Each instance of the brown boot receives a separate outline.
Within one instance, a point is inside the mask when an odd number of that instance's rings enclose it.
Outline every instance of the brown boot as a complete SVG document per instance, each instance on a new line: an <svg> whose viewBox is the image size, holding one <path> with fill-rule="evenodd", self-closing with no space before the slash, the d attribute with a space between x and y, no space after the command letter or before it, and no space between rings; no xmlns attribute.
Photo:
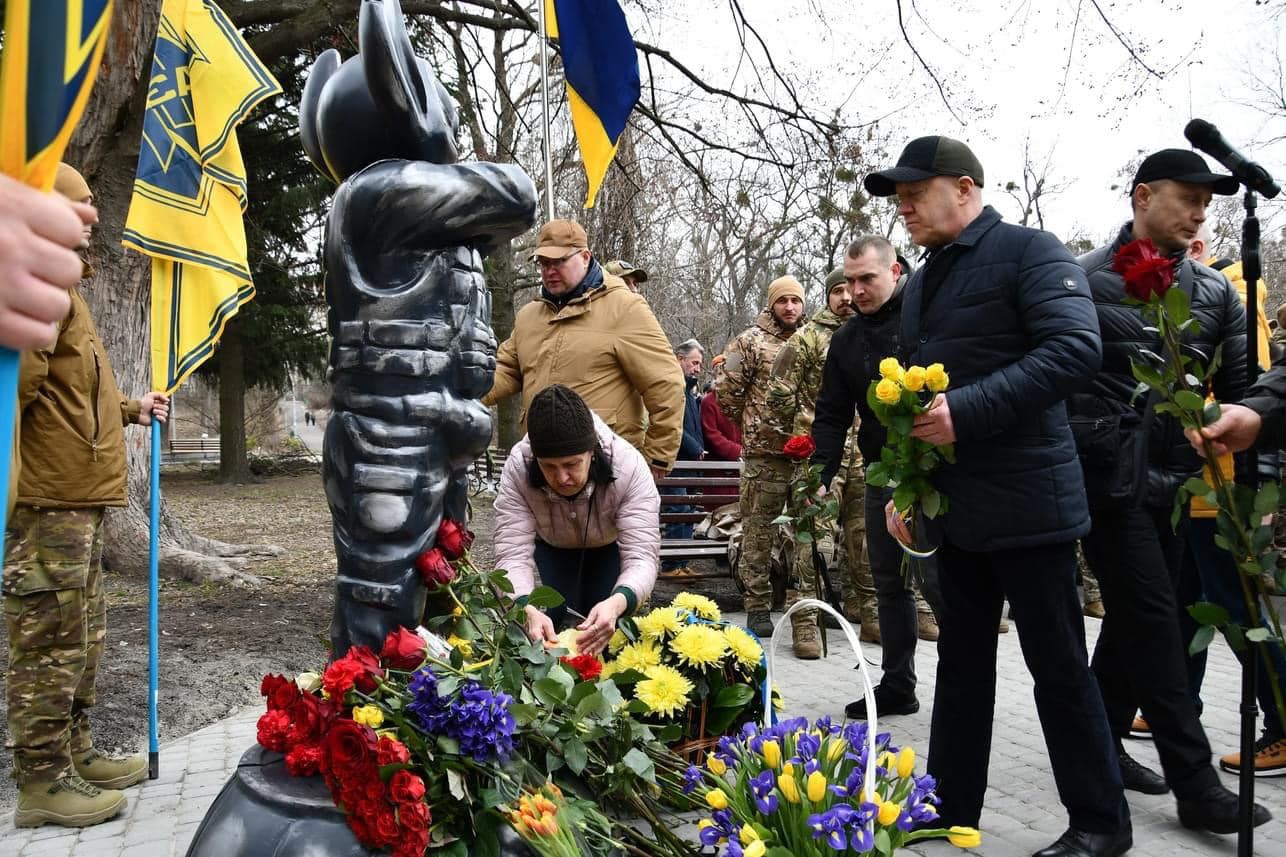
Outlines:
<svg viewBox="0 0 1286 857"><path fill-rule="evenodd" d="M814 614L803 616L793 613L791 617L793 652L797 659L806 660L818 659L821 655L821 647L816 617Z"/></svg>
<svg viewBox="0 0 1286 857"><path fill-rule="evenodd" d="M878 645L882 643L877 611L872 607L862 612L861 621L860 640L863 642L871 642Z"/></svg>
<svg viewBox="0 0 1286 857"><path fill-rule="evenodd" d="M1105 609L1102 600L1090 600L1085 603L1083 609L1083 615L1090 618L1103 619L1105 615Z"/></svg>
<svg viewBox="0 0 1286 857"><path fill-rule="evenodd" d="M933 613L917 613L917 633L920 640L937 642L939 636L939 629Z"/></svg>
<svg viewBox="0 0 1286 857"><path fill-rule="evenodd" d="M111 757L92 749L73 758L75 769L78 775L86 782L101 789L123 789L140 782L147 776L147 760L141 753L123 758Z"/></svg>
<svg viewBox="0 0 1286 857"><path fill-rule="evenodd" d="M85 782L79 775L71 774L50 782L29 783L20 788L14 818L15 827L22 828L39 827L47 823L68 827L86 827L104 822L123 811L127 802L125 795L118 790L104 790Z"/></svg>

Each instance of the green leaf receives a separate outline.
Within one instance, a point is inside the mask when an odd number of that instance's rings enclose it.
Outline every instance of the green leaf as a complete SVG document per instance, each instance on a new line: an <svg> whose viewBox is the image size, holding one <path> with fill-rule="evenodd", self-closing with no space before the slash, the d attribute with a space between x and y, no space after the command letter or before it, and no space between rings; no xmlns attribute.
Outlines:
<svg viewBox="0 0 1286 857"><path fill-rule="evenodd" d="M1279 486L1272 481L1262 486L1256 496L1254 503L1254 510L1258 518L1271 514L1277 510L1279 501Z"/></svg>
<svg viewBox="0 0 1286 857"><path fill-rule="evenodd" d="M564 761L563 757L556 753L552 747L547 749L546 754L546 764L545 769L547 773L551 774L564 766Z"/></svg>
<svg viewBox="0 0 1286 857"><path fill-rule="evenodd" d="M1255 642L1265 642L1275 638L1269 629L1259 626L1246 631L1245 637L1248 641Z"/></svg>
<svg viewBox="0 0 1286 857"><path fill-rule="evenodd" d="M1216 630L1212 625L1202 625L1197 630L1191 643L1188 648L1189 655L1194 655L1205 650L1213 640Z"/></svg>
<svg viewBox="0 0 1286 857"><path fill-rule="evenodd" d="M482 812L476 818L476 835L473 844L473 857L500 857L500 851L496 828L498 824L498 818L494 813Z"/></svg>
<svg viewBox="0 0 1286 857"><path fill-rule="evenodd" d="M941 495L937 490L932 490L922 497L921 503L922 510L926 518L932 519L935 518L941 509Z"/></svg>
<svg viewBox="0 0 1286 857"><path fill-rule="evenodd" d="M1182 390L1175 393L1174 398L1175 403L1184 409L1190 412L1201 412L1204 410L1205 402L1204 398L1198 394L1189 390Z"/></svg>
<svg viewBox="0 0 1286 857"><path fill-rule="evenodd" d="M526 603L531 606L542 608L556 607L564 603L564 598L558 591L548 586L541 586L535 588L529 595Z"/></svg>
<svg viewBox="0 0 1286 857"><path fill-rule="evenodd" d="M877 852L881 855L888 855L892 853L892 843L887 828L881 828L876 832L875 839L875 847Z"/></svg>
<svg viewBox="0 0 1286 857"><path fill-rule="evenodd" d="M545 705L551 707L558 706L566 700L566 690L563 684L550 676L536 681L533 685L533 691L540 702Z"/></svg>
<svg viewBox="0 0 1286 857"><path fill-rule="evenodd" d="M479 797L483 809L490 809L504 803L505 799L499 790L492 788L481 789Z"/></svg>
<svg viewBox="0 0 1286 857"><path fill-rule="evenodd" d="M1185 292L1179 288L1169 288L1164 297L1164 304L1169 323L1173 325L1181 325L1188 321L1191 317L1188 298Z"/></svg>
<svg viewBox="0 0 1286 857"><path fill-rule="evenodd" d="M655 783L655 769L652 761L639 747L634 747L623 757L622 761L629 770L648 782Z"/></svg>
<svg viewBox="0 0 1286 857"><path fill-rule="evenodd" d="M771 846L765 853L765 857L795 857L795 853L782 846Z"/></svg>
<svg viewBox="0 0 1286 857"><path fill-rule="evenodd" d="M623 703L623 698L617 685L610 678L601 680L596 685L597 689L605 702L614 710Z"/></svg>
<svg viewBox="0 0 1286 857"><path fill-rule="evenodd" d="M1219 627L1227 624L1230 618L1228 611L1222 606L1208 602L1197 602L1187 608L1188 613L1198 624Z"/></svg>
<svg viewBox="0 0 1286 857"><path fill-rule="evenodd" d="M796 532L793 539L800 544L810 544L814 541L812 534L806 531Z"/></svg>
<svg viewBox="0 0 1286 857"><path fill-rule="evenodd" d="M712 704L714 708L744 707L756 694L753 688L745 684L731 684L719 690Z"/></svg>
<svg viewBox="0 0 1286 857"><path fill-rule="evenodd" d="M745 708L726 707L724 708L715 708L708 714L706 722L706 735L717 735L727 732L732 722L742 714Z"/></svg>
<svg viewBox="0 0 1286 857"><path fill-rule="evenodd" d="M535 721L539 718L539 711L535 706L519 703L511 705L509 710L519 725L528 725Z"/></svg>
<svg viewBox="0 0 1286 857"><path fill-rule="evenodd" d="M792 516L787 514L782 514L771 521L770 523L774 525L788 524L792 522L793 520Z"/></svg>
<svg viewBox="0 0 1286 857"><path fill-rule="evenodd" d="M580 775L588 763L588 752L585 744L579 738L572 738L564 743L563 750L563 757L568 768L575 774Z"/></svg>
<svg viewBox="0 0 1286 857"><path fill-rule="evenodd" d="M1204 480L1198 477L1191 477L1183 483L1182 488L1191 495L1196 496L1203 496L1211 490Z"/></svg>

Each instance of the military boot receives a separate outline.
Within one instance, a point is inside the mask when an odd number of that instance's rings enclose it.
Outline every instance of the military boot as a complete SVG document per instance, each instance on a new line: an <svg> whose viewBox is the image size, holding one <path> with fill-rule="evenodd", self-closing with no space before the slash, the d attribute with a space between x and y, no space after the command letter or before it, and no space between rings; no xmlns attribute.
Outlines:
<svg viewBox="0 0 1286 857"><path fill-rule="evenodd" d="M882 641L876 606L871 604L861 613L861 620L860 641L865 642L871 642L879 645Z"/></svg>
<svg viewBox="0 0 1286 857"><path fill-rule="evenodd" d="M772 636L774 628L769 610L760 611L752 610L747 613L746 627L764 642L768 641Z"/></svg>
<svg viewBox="0 0 1286 857"><path fill-rule="evenodd" d="M125 809L127 802L125 795L119 790L104 790L85 782L79 775L70 774L53 781L31 783L20 787L14 818L15 827L24 828L39 827L47 823L68 827L85 827L101 823L117 815Z"/></svg>
<svg viewBox="0 0 1286 857"><path fill-rule="evenodd" d="M92 748L86 753L73 757L76 772L86 782L101 789L123 789L142 781L147 776L147 760L141 753L123 758L109 757Z"/></svg>
<svg viewBox="0 0 1286 857"><path fill-rule="evenodd" d="M804 660L818 659L821 655L821 647L816 616L814 612L810 612L806 615L792 614L791 618L793 653L796 658Z"/></svg>

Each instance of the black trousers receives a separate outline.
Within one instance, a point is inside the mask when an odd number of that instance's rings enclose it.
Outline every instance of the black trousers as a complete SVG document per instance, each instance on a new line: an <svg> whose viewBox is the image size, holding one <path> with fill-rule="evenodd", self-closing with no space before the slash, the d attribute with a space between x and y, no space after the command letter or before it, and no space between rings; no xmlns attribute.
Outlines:
<svg viewBox="0 0 1286 857"><path fill-rule="evenodd" d="M914 659L918 638L918 618L910 574L914 576L931 608L940 618L942 602L938 581L936 557L920 560L910 560L904 569L903 562L904 554L894 538L888 533L885 521L885 507L892 497L892 489L867 485L865 493L866 544L872 577L876 592L882 651L882 675L880 683L887 691L901 697L914 696L917 682Z"/></svg>
<svg viewBox="0 0 1286 857"><path fill-rule="evenodd" d="M1189 798L1220 781L1211 763L1211 749L1200 723L1188 685L1186 646L1180 631L1176 592L1183 551L1184 532L1171 529L1171 509L1133 507L1125 509L1092 511L1092 532L1081 542L1086 558L1099 582L1106 612L1092 662L1112 732L1117 743L1126 735L1137 707L1149 723L1166 779L1177 798Z"/></svg>
<svg viewBox="0 0 1286 857"><path fill-rule="evenodd" d="M565 599L563 604L548 609L547 613L556 628L579 625L582 619L568 616L567 611L569 607L584 616L598 603L611 595L619 576L621 567L620 550L616 542L596 548L557 548L537 539L535 544L534 559L542 583L558 591Z"/></svg>
<svg viewBox="0 0 1286 857"><path fill-rule="evenodd" d="M1128 826L1128 807L1124 799L1117 759L1098 690L1088 664L1082 615L1075 585L1076 563L1073 543L989 552L968 552L947 542L939 551L939 575L944 611L940 621L939 658L927 770L938 780L942 825L978 826L987 784L995 705L998 626L1004 600L1007 596L1025 661L1034 681L1034 697L1058 792L1073 828L1108 834Z"/></svg>

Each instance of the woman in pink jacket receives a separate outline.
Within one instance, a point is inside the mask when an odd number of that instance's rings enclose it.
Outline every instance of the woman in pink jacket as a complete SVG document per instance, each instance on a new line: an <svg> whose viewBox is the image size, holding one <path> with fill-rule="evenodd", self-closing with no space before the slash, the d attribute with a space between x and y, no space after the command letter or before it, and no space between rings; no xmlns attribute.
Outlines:
<svg viewBox="0 0 1286 857"><path fill-rule="evenodd" d="M555 628L569 608L584 617L580 624L580 650L595 654L604 648L620 619L649 596L657 576L660 544L659 497L651 472L642 454L595 416L577 393L562 384L549 386L534 397L527 414L528 434L511 451L501 474L496 501L495 561L507 573L516 597L532 592L537 578L563 595L565 604L545 612L528 605L526 629L532 639L556 640Z"/></svg>

